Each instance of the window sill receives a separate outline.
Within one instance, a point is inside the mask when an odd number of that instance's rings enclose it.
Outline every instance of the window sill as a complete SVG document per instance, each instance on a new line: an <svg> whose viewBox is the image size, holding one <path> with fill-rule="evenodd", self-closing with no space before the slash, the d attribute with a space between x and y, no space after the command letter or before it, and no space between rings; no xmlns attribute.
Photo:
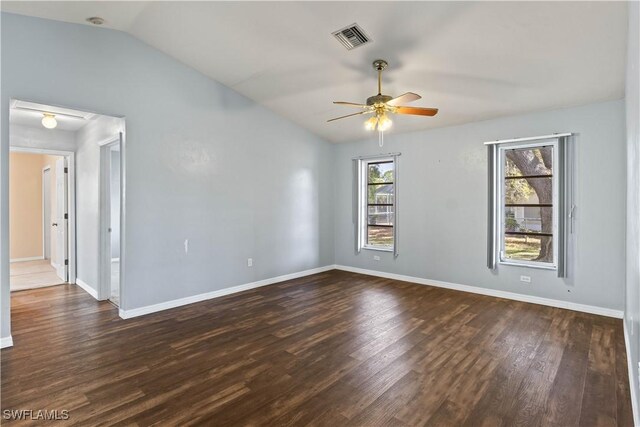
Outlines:
<svg viewBox="0 0 640 427"><path fill-rule="evenodd" d="M392 252L395 250L392 248L386 248L371 246L363 246L361 249L377 251L382 252Z"/></svg>
<svg viewBox="0 0 640 427"><path fill-rule="evenodd" d="M548 264L547 265L543 264L538 264L522 262L499 261L498 264L501 265L519 267L524 267L537 269L548 270L554 271L557 270L557 266Z"/></svg>

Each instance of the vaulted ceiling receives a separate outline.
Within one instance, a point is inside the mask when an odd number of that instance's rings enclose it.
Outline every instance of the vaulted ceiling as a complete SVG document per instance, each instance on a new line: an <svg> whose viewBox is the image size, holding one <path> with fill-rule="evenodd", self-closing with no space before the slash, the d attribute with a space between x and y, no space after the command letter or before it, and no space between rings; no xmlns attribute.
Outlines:
<svg viewBox="0 0 640 427"><path fill-rule="evenodd" d="M125 31L317 134L337 143L367 137L361 117L326 124L326 119L356 111L331 104L335 100L361 102L378 91L371 62L378 57L389 61L382 91L394 96L412 90L424 98L411 105L438 107L441 113L434 117L394 117L393 132L413 131L623 97L627 25L627 5L623 2L181 2L54 2L2 1L2 11L83 24L88 16L99 16L105 19L105 27ZM330 33L356 21L374 41L348 52Z"/></svg>

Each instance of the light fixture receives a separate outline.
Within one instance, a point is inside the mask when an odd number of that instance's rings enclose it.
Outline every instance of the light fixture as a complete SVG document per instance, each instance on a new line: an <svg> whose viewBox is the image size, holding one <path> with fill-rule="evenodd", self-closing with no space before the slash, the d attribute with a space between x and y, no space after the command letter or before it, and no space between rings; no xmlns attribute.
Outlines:
<svg viewBox="0 0 640 427"><path fill-rule="evenodd" d="M362 111L326 120L330 122L371 113L373 116L364 122L365 129L372 131L377 130L380 148L383 144L383 133L392 127L392 121L388 116L392 114L413 115L432 117L438 113L438 108L413 107L405 106L401 105L403 104L415 101L421 98L417 93L410 92L394 97L382 93L382 73L388 65L387 61L382 59L378 59L373 62L373 68L378 72L378 90L377 94L366 99L365 103L360 103L340 101L334 101L335 104L358 108ZM349 38L344 32L342 35ZM355 28L349 30L353 32Z"/></svg>
<svg viewBox="0 0 640 427"><path fill-rule="evenodd" d="M379 132L383 132L387 130L391 127L392 123L391 119L388 118L386 114L383 114L379 117L378 122L378 130Z"/></svg>
<svg viewBox="0 0 640 427"><path fill-rule="evenodd" d="M370 131L377 130L378 134L379 146L382 147L384 142L383 132L389 129L392 124L392 120L388 117L383 109L377 106L376 107L376 114L365 121L364 125L366 129Z"/></svg>
<svg viewBox="0 0 640 427"><path fill-rule="evenodd" d="M372 117L365 121L364 125L366 129L371 131L376 130L380 132L384 132L390 128L392 124L392 120L384 113L381 113Z"/></svg>
<svg viewBox="0 0 640 427"><path fill-rule="evenodd" d="M368 130L374 130L376 127L378 123L378 118L374 116L374 117L369 118L365 123L365 128Z"/></svg>
<svg viewBox="0 0 640 427"><path fill-rule="evenodd" d="M57 124L57 121L54 114L47 113L43 113L43 117L41 122L44 127L48 129L52 129L56 128Z"/></svg>

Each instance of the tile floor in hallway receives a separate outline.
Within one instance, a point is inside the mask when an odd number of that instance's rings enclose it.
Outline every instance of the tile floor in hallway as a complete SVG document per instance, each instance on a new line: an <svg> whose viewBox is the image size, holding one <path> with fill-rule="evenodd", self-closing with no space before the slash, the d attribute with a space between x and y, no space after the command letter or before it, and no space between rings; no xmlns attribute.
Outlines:
<svg viewBox="0 0 640 427"><path fill-rule="evenodd" d="M55 270L51 264L50 260L42 260L15 262L10 264L10 287L11 291L18 291L62 284L65 281L58 277Z"/></svg>

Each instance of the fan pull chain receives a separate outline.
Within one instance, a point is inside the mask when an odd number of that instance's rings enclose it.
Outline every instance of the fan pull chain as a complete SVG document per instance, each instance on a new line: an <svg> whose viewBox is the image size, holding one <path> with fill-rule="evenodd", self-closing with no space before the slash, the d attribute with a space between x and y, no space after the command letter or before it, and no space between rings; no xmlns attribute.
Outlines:
<svg viewBox="0 0 640 427"><path fill-rule="evenodd" d="M383 133L382 131L378 131L379 138L379 147L383 147L384 141Z"/></svg>

